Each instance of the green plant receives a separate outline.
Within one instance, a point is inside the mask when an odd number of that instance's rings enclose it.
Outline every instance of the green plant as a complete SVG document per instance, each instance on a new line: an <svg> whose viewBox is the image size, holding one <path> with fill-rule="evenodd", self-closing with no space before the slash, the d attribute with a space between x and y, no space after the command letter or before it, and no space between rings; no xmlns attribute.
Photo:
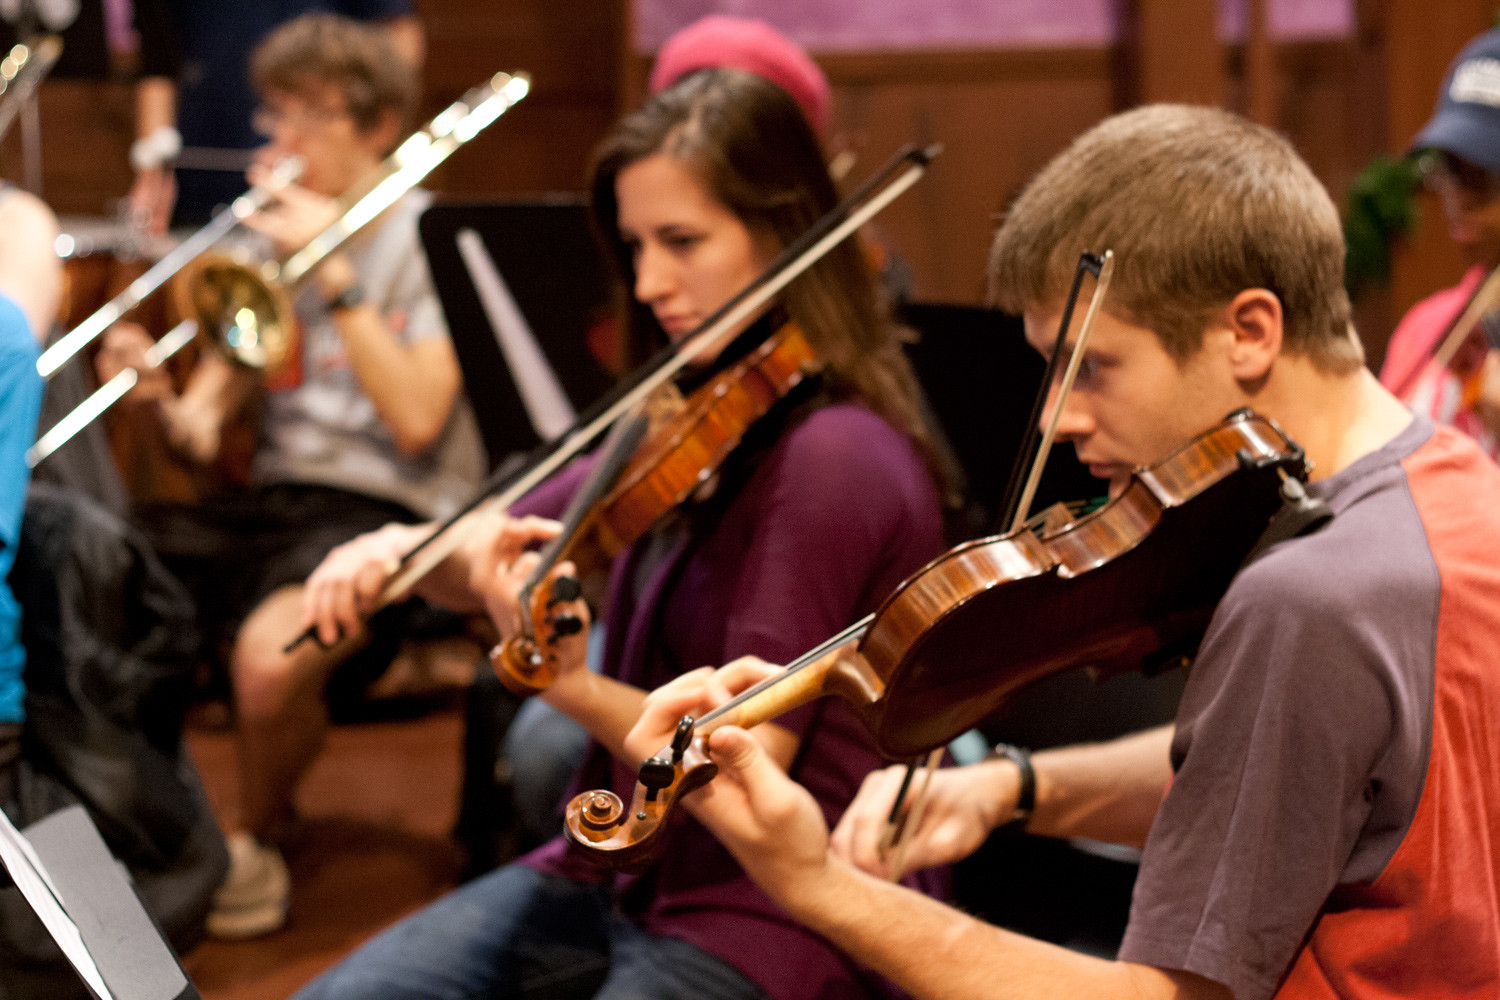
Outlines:
<svg viewBox="0 0 1500 1000"><path fill-rule="evenodd" d="M1411 231L1416 222L1415 192L1421 180L1419 169L1411 158L1382 155L1375 158L1355 179L1349 188L1344 223L1346 246L1346 285L1352 295L1367 285L1385 285L1390 279L1390 246L1394 239Z"/></svg>

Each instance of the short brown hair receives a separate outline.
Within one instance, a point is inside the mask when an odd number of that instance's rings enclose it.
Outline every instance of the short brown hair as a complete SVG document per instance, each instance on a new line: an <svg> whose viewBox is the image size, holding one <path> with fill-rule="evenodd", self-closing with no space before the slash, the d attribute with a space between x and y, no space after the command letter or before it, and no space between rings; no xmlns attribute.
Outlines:
<svg viewBox="0 0 1500 1000"><path fill-rule="evenodd" d="M1363 352L1351 324L1349 301L1343 285L1344 245L1339 217L1325 189L1285 139L1230 112L1208 107L1154 104L1111 117L1081 136L1031 181L1010 209L994 241L990 263L991 294L1000 308L1019 313L1063 298L1081 252L1113 250L1118 258L1108 304L1120 317L1153 329L1167 351L1180 361L1198 351L1210 314L1246 288L1267 288L1282 301L1285 347L1308 358L1321 369L1343 375L1363 363Z"/></svg>
<svg viewBox="0 0 1500 1000"><path fill-rule="evenodd" d="M250 59L250 79L256 91L262 95L271 89L298 95L316 84L335 84L343 95L349 115L363 132L376 128L383 111L395 111L403 128L409 124L419 90L414 69L396 54L383 27L328 13L305 14L277 28L256 47Z"/></svg>

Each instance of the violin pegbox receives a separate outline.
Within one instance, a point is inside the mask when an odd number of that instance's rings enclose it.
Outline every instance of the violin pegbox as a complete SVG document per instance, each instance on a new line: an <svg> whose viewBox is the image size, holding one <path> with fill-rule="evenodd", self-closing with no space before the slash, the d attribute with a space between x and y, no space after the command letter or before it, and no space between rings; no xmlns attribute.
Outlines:
<svg viewBox="0 0 1500 1000"><path fill-rule="evenodd" d="M672 743L641 764L635 791L628 812L621 798L610 790L587 791L575 797L566 807L564 830L569 841L584 848L593 860L608 858L604 863L611 870L632 871L644 866L653 857L674 805L684 796L700 788L717 775L717 766L708 758L702 737L696 736L694 718L686 716L680 721Z"/></svg>
<svg viewBox="0 0 1500 1000"><path fill-rule="evenodd" d="M570 611L556 612L554 606L579 600L582 596L582 585L576 576L558 575L544 580L530 592L526 620L529 626L520 634L497 645L488 655L497 676L511 692L523 698L542 692L558 678L558 656L555 647L559 640L584 632L586 624L582 618Z"/></svg>

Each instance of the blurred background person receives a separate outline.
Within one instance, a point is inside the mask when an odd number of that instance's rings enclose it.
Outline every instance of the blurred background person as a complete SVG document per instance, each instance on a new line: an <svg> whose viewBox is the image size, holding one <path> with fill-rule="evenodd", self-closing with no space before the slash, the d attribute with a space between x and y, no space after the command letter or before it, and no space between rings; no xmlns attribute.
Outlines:
<svg viewBox="0 0 1500 1000"><path fill-rule="evenodd" d="M1445 336L1486 277L1500 264L1500 30L1491 30L1471 40L1454 60L1440 90L1433 115L1411 143L1412 154L1419 155L1426 185L1441 197L1450 238L1461 247L1469 266L1458 284L1420 301L1407 312L1390 338L1380 380L1417 411L1469 433L1493 458L1500 458L1500 353L1494 346L1500 336L1500 323L1493 315L1480 322L1443 368L1430 363Z"/></svg>
<svg viewBox="0 0 1500 1000"><path fill-rule="evenodd" d="M367 681L385 669L403 633L398 606L374 630L381 639L323 650L307 643L288 656L282 649L298 629L301 583L332 547L383 523L445 517L474 492L484 465L478 434L463 394L457 359L431 284L416 226L431 196L413 190L320 263L294 299L302 346L288 371L266 379L249 494L197 505L161 504L141 509L139 520L170 567L199 598L210 658L227 643L240 764L239 828L230 836L231 871L208 922L211 933L226 937L254 936L282 926L290 896L287 870L276 844L292 828L292 792L321 745L328 718L323 689L339 665L345 676ZM313 13L281 26L254 51L251 78L263 102L256 119L271 138L250 178L263 180L268 163L293 155L305 161L303 177L248 223L284 255L304 245L342 213L338 197L374 171L402 137L417 93L412 67L395 55L385 31L337 15ZM223 425L261 394L260 375L205 351L180 398L159 378L135 391L166 425L166 434L193 462L212 462L220 445ZM98 360L102 379L127 366L140 368L149 339L137 326L112 329Z"/></svg>
<svg viewBox="0 0 1500 1000"><path fill-rule="evenodd" d="M420 71L424 54L424 32L409 0L280 0L250 3L204 3L191 0L135 0L135 21L139 39L139 81L135 89L136 139L129 153L135 178L127 201L134 220L159 234L170 225L198 227L218 208L244 191L243 173L251 152L271 137L257 132L253 118L258 96L251 84L249 64L253 49L278 26L306 13L326 12L381 24L397 57L415 71Z"/></svg>

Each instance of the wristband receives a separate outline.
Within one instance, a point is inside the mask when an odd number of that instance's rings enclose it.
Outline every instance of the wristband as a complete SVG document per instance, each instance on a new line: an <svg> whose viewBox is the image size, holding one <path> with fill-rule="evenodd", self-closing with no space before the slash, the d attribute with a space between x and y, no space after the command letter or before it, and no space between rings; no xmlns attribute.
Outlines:
<svg viewBox="0 0 1500 1000"><path fill-rule="evenodd" d="M176 159L182 150L181 136L177 129L163 124L148 135L134 140L129 151L129 160L132 167L138 173L158 167Z"/></svg>
<svg viewBox="0 0 1500 1000"><path fill-rule="evenodd" d="M1009 823L1022 827L1030 818L1035 807L1036 791L1036 776L1029 752L1022 748L1006 743L1000 743L995 746L991 753L991 757L1003 757L1014 763L1020 773L1020 782L1014 812Z"/></svg>

